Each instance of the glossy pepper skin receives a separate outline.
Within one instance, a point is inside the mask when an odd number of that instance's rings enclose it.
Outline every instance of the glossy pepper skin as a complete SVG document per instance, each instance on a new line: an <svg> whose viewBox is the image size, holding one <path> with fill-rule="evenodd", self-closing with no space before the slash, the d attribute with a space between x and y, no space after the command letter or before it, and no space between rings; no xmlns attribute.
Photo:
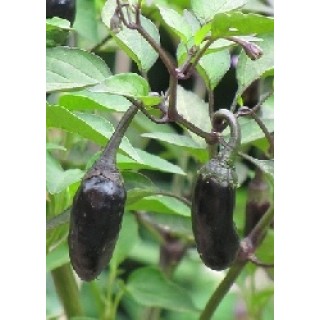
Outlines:
<svg viewBox="0 0 320 320"><path fill-rule="evenodd" d="M237 178L234 167L224 160L217 158L213 158L205 165L200 169L194 185L192 201L192 226L197 249L204 264L214 270L222 270L228 267L235 259L239 246L240 241L233 222L233 214L235 203L235 195L237 182Z"/></svg>
<svg viewBox="0 0 320 320"><path fill-rule="evenodd" d="M75 19L76 6L75 1L76 0L46 0L46 18L61 17L59 18L67 19L71 24L72 25Z"/></svg>
<svg viewBox="0 0 320 320"><path fill-rule="evenodd" d="M90 281L97 277L109 262L112 256L121 226L126 198L126 191L120 173L113 167L107 167L99 160L84 178L74 200L71 212L69 239L70 257L73 267L81 279L86 281Z"/></svg>
<svg viewBox="0 0 320 320"><path fill-rule="evenodd" d="M100 157L88 171L84 177L80 186L74 198L70 216L69 235L68 239L69 247L69 254L72 266L80 278L86 281L90 281L96 278L108 264L110 261L120 232L126 199L126 192L122 176L116 166L116 154L124 134L138 110L137 106L133 105L128 109L119 122L114 132Z"/></svg>

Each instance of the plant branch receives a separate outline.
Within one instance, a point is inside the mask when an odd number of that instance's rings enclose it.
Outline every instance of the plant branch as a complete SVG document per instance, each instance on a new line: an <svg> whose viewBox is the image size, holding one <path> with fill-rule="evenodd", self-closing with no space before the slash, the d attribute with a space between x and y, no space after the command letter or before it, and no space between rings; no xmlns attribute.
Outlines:
<svg viewBox="0 0 320 320"><path fill-rule="evenodd" d="M214 91L210 89L208 89L208 97L209 111L209 115L211 122L212 128L214 131L214 123L213 118L215 109L214 111Z"/></svg>
<svg viewBox="0 0 320 320"><path fill-rule="evenodd" d="M141 35L153 48L159 55L160 58L164 64L168 71L171 76L176 77L176 70L175 72L176 67L174 62L173 62L171 58L165 50L152 38L142 26L141 23L139 26L138 24L136 29Z"/></svg>
<svg viewBox="0 0 320 320"><path fill-rule="evenodd" d="M203 311L200 316L199 320L210 320L220 303L228 292L231 287L241 272L245 265L246 265L247 261L240 261L242 262L237 262L232 265L227 274L218 287L208 301Z"/></svg>
<svg viewBox="0 0 320 320"><path fill-rule="evenodd" d="M271 156L273 159L274 149L274 143L273 138L269 132L267 128L260 118L259 118L255 112L258 108L256 108L258 105L259 109L262 103L260 103L253 107L257 109L251 109L245 106L240 108L237 114L239 116L249 116L253 118L259 126L260 127L269 143Z"/></svg>
<svg viewBox="0 0 320 320"><path fill-rule="evenodd" d="M169 121L174 121L177 119L178 113L176 106L177 98L177 89L178 81L176 77L171 75L170 74L169 89L169 102L168 113L167 113Z"/></svg>
<svg viewBox="0 0 320 320"><path fill-rule="evenodd" d="M171 76L176 76L176 72L175 71L176 67L175 64L171 58L165 50L156 42L142 26L140 17L141 15L141 0L136 7L135 22L128 22L125 18L122 10L122 6L123 6L120 2L120 0L117 0L117 6L116 11L118 12L120 20L121 20L126 27L133 30L137 30L140 34L152 47L159 55L160 58L166 67Z"/></svg>
<svg viewBox="0 0 320 320"><path fill-rule="evenodd" d="M218 142L217 137L215 133L209 133L204 131L196 126L192 123L185 119L182 115L178 114L177 113L177 118L176 122L181 125L188 129L190 131L205 139L207 143L212 144L212 143L216 143Z"/></svg>
<svg viewBox="0 0 320 320"><path fill-rule="evenodd" d="M183 79L183 80L187 79L191 76L192 72L198 63L201 58L205 53L206 51L210 46L216 39L212 37L210 37L209 39L208 37L206 44L199 50L194 50L189 53L189 56L185 63L183 64L181 68L175 70L179 79Z"/></svg>
<svg viewBox="0 0 320 320"><path fill-rule="evenodd" d="M209 144L213 144L218 142L217 135L216 133L212 133L206 132L196 126L192 123L187 120L181 115L177 113L175 122L180 125L184 127L190 131L196 134L206 140ZM158 119L153 116L149 114L142 102L137 101L129 97L127 99L140 109L141 112L152 121L158 124L162 124L171 122L173 121L169 120L168 113L168 109L164 104L160 104L156 107L164 114L162 118Z"/></svg>
<svg viewBox="0 0 320 320"><path fill-rule="evenodd" d="M55 269L51 272L56 289L56 291L63 305L66 315L68 319L78 316L83 316L84 314L81 305L78 287L76 282L71 268L69 263Z"/></svg>

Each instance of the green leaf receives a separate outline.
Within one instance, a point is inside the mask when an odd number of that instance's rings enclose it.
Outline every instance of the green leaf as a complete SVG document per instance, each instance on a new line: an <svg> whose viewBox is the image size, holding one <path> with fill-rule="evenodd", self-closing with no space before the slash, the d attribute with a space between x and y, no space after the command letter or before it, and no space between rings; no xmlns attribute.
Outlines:
<svg viewBox="0 0 320 320"><path fill-rule="evenodd" d="M206 51L205 50L204 56L211 53L216 52L235 46L235 43L231 41L224 39L218 39L212 43ZM180 66L184 63L186 58L187 58L187 53L194 44L193 42L190 42L186 45L182 43L181 42L178 46L177 51L176 53L179 66ZM259 41L260 39L254 37L250 37L251 42L252 41ZM206 44L202 43L199 48L201 48ZM248 40L246 36L242 37L241 38Z"/></svg>
<svg viewBox="0 0 320 320"><path fill-rule="evenodd" d="M140 173L136 172L128 171L126 171L122 173L125 185L126 190L129 191L133 189L142 188L148 188L152 189L156 188L154 184L150 178Z"/></svg>
<svg viewBox="0 0 320 320"><path fill-rule="evenodd" d="M274 161L273 159L267 160L260 160L252 157L248 155L246 155L245 159L251 162L251 163L255 165L265 173L266 173L266 175L272 179L273 182L274 176Z"/></svg>
<svg viewBox="0 0 320 320"><path fill-rule="evenodd" d="M255 253L259 260L265 263L272 264L274 261L274 231L270 229L269 229L265 238L262 243L257 249Z"/></svg>
<svg viewBox="0 0 320 320"><path fill-rule="evenodd" d="M210 30L211 32L211 22L209 22L201 27L195 34L194 39L195 45L200 45L201 43L207 35L209 35Z"/></svg>
<svg viewBox="0 0 320 320"><path fill-rule="evenodd" d="M210 90L214 89L229 69L230 67L230 54L228 49L224 50L205 55L201 58L197 66L197 70L204 80L207 86Z"/></svg>
<svg viewBox="0 0 320 320"><path fill-rule="evenodd" d="M146 211L162 213L167 214L174 214L183 216L190 217L190 208L185 204L179 200L175 198L167 196L159 195L155 195L153 196L149 196L142 199L126 207L130 210L142 210Z"/></svg>
<svg viewBox="0 0 320 320"><path fill-rule="evenodd" d="M56 17L52 17L54 18L48 19L46 21L46 47L52 47L56 46L63 45L67 39L69 34L70 29L71 30L70 26L70 22L67 20Z"/></svg>
<svg viewBox="0 0 320 320"><path fill-rule="evenodd" d="M127 196L126 205L130 205L146 197L153 195L157 193L156 189L144 188L135 188L127 191Z"/></svg>
<svg viewBox="0 0 320 320"><path fill-rule="evenodd" d="M81 317L71 317L70 320L98 320L96 318L88 317L83 317L79 316Z"/></svg>
<svg viewBox="0 0 320 320"><path fill-rule="evenodd" d="M74 22L74 27L78 34L94 43L98 42L98 32L96 6L96 2L91 0L76 0L76 18Z"/></svg>
<svg viewBox="0 0 320 320"><path fill-rule="evenodd" d="M127 196L126 205L132 204L133 203L147 196L149 196L155 194L158 190L155 185L149 178L144 175L140 173L132 172L123 172L122 174L125 183L125 187L127 191Z"/></svg>
<svg viewBox="0 0 320 320"><path fill-rule="evenodd" d="M202 24L203 23L210 21L215 15L219 13L228 12L239 8L246 4L246 0L214 0L216 1L208 0L191 0L191 6L193 11Z"/></svg>
<svg viewBox="0 0 320 320"><path fill-rule="evenodd" d="M135 73L121 73L123 74L118 74L110 77L103 83L97 86L90 89L90 91L95 92L103 92L133 97L146 96L149 94L150 88L148 82L142 77Z"/></svg>
<svg viewBox="0 0 320 320"><path fill-rule="evenodd" d="M111 265L116 268L128 255L138 241L138 225L134 215L129 213L125 213L124 215L120 232L112 258L110 262Z"/></svg>
<svg viewBox="0 0 320 320"><path fill-rule="evenodd" d="M158 307L171 310L182 311L198 312L187 291L178 286L174 283L166 278L164 276L159 270L151 267L145 267L137 270L132 273L129 278L127 288L128 293L130 294L135 301L145 306L152 307Z"/></svg>
<svg viewBox="0 0 320 320"><path fill-rule="evenodd" d="M92 92L101 92L114 94L134 98L143 101L145 105L153 105L161 103L161 97L155 96L148 96L150 89L148 82L140 76L134 73L123 73L112 76L107 79L102 83L96 86L89 89Z"/></svg>
<svg viewBox="0 0 320 320"><path fill-rule="evenodd" d="M189 148L198 149L203 149L202 147L191 138L188 136L175 133L157 132L153 132L149 133L144 133L140 135L143 137L150 138L166 142L175 146L185 147Z"/></svg>
<svg viewBox="0 0 320 320"><path fill-rule="evenodd" d="M181 154L181 150L193 156L198 160L202 162L206 161L208 157L208 151L201 146L190 137L186 135L181 135L176 133L158 132L152 132L150 133L145 133L140 136L144 137L154 139L164 144L171 152ZM175 147L179 147L178 149Z"/></svg>
<svg viewBox="0 0 320 320"><path fill-rule="evenodd" d="M136 62L140 70L147 71L151 68L158 58L158 54L146 40L139 34L137 30L133 30L126 28L128 27L123 26L121 32L115 33L109 29L119 47L127 53L130 58ZM102 11L102 20L107 27L110 28L110 21L115 11L116 5L116 0L108 0L105 5ZM158 30L151 20L148 19L141 15L141 23L143 27L154 40L158 44L160 44L160 36Z"/></svg>
<svg viewBox="0 0 320 320"><path fill-rule="evenodd" d="M186 9L184 9L183 12L184 23L187 24L191 28L192 34L193 35L200 29L201 25L200 23L194 14L190 11Z"/></svg>
<svg viewBox="0 0 320 320"><path fill-rule="evenodd" d="M182 42L187 43L188 39L192 37L192 31L189 25L186 21L183 16L181 16L178 12L173 9L158 5L159 11L160 9L160 14L166 24L170 27L173 32L175 32Z"/></svg>
<svg viewBox="0 0 320 320"><path fill-rule="evenodd" d="M239 123L241 128L241 145L244 146L255 143L261 139L265 139L265 135L255 120L249 117L243 117L239 119ZM274 132L274 121L273 100L273 96L267 99L262 106L258 115L260 119L264 124L269 132Z"/></svg>
<svg viewBox="0 0 320 320"><path fill-rule="evenodd" d="M208 104L206 103L195 94L193 92L185 90L182 86L178 86L177 93L177 109L179 113L183 115L184 118L203 130L209 132L211 129L211 125L208 110ZM206 145L203 139L195 134L190 132L191 137L201 146L205 149Z"/></svg>
<svg viewBox="0 0 320 320"><path fill-rule="evenodd" d="M137 170L142 169L159 171L169 173L184 175L187 174L178 166L173 164L166 160L137 148L135 148L135 152L137 156L137 161L122 154L118 153L117 156L117 165L120 170ZM93 156L87 164L87 168L91 167L95 160L100 156L101 152L98 152Z"/></svg>
<svg viewBox="0 0 320 320"><path fill-rule="evenodd" d="M61 192L67 188L71 185L81 180L84 172L79 169L69 169L64 171L60 164L47 152L46 159L46 181L47 189L50 194L55 194Z"/></svg>
<svg viewBox="0 0 320 320"><path fill-rule="evenodd" d="M80 49L67 47L57 47L53 48L47 49L46 54L46 81L47 85L46 90L48 92L79 89L97 84L103 81L111 75L109 68L101 58L93 54Z"/></svg>
<svg viewBox="0 0 320 320"><path fill-rule="evenodd" d="M96 143L101 146L105 146L107 142L113 134L114 130L113 126L105 119L97 115L81 113L79 112L73 113L63 107L59 106L47 106L47 127L52 127L59 128L75 133ZM120 145L120 149L134 159L140 161L140 158L136 151L132 146L126 137L123 137L122 141Z"/></svg>
<svg viewBox="0 0 320 320"><path fill-rule="evenodd" d="M53 143L50 142L46 143L46 150L56 150L67 151L67 150L64 146L60 146L60 145Z"/></svg>
<svg viewBox="0 0 320 320"><path fill-rule="evenodd" d="M244 51L241 52L238 63L236 69L236 75L238 83L238 88L236 96L237 97L242 94L245 89L255 80L261 77L268 72L270 72L274 67L274 40L273 35L261 36L264 41L259 43L259 47L263 50L263 54L261 58L257 60L253 61L246 55Z"/></svg>
<svg viewBox="0 0 320 320"><path fill-rule="evenodd" d="M272 33L274 30L274 20L273 18L251 13L246 14L241 12L231 12L227 13L223 13L215 15L211 23L211 35L214 37L242 36L245 35L257 34Z"/></svg>
<svg viewBox="0 0 320 320"><path fill-rule="evenodd" d="M64 242L57 246L56 248L49 252L46 258L46 271L49 272L69 262L69 250L68 245L65 240Z"/></svg>
<svg viewBox="0 0 320 320"><path fill-rule="evenodd" d="M117 154L117 162L119 169L124 170L135 170L142 169L158 171L183 175L187 174L178 166L173 164L166 160L152 154L146 152L140 149L135 148L135 150L138 154L141 160L137 161L133 160L121 154Z"/></svg>
<svg viewBox="0 0 320 320"><path fill-rule="evenodd" d="M91 92L87 90L76 92L62 95L59 100L59 104L69 110L96 110L107 111L111 110L119 112L123 112L127 110L131 106L131 102L130 102L125 98L121 96L109 94L107 93Z"/></svg>
<svg viewBox="0 0 320 320"><path fill-rule="evenodd" d="M191 240L194 238L192 230L192 226L190 217L183 216L179 215L174 215L170 214L170 215L159 213L148 213L148 217L149 215L151 220L152 221L157 224L164 226L168 229L169 229L171 233L185 239Z"/></svg>
<svg viewBox="0 0 320 320"><path fill-rule="evenodd" d="M66 224L61 224L52 229L46 231L46 248L47 252L51 252L53 250L63 242L66 238L68 234L68 225ZM61 194L56 194L59 195Z"/></svg>

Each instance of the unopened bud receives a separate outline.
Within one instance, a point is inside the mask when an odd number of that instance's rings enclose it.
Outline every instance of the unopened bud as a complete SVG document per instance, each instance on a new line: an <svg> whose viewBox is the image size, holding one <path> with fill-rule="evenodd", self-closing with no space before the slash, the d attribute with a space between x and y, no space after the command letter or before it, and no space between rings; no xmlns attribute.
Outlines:
<svg viewBox="0 0 320 320"><path fill-rule="evenodd" d="M244 42L243 44L243 48L245 51L248 57L252 60L256 60L260 58L263 54L263 50L257 45L253 43L249 42Z"/></svg>

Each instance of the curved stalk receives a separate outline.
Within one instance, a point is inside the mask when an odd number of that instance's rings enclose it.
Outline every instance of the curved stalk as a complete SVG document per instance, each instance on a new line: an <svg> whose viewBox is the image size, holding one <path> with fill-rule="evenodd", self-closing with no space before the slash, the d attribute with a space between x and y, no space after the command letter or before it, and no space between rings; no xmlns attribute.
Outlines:
<svg viewBox="0 0 320 320"><path fill-rule="evenodd" d="M237 119L234 114L230 111L226 109L221 109L217 111L214 114L212 119L213 123L217 121L218 120L225 120L230 128L230 138L228 144L223 150L221 153L221 157L227 161L233 162L236 157L237 154L240 147L241 139L241 133L239 124Z"/></svg>

